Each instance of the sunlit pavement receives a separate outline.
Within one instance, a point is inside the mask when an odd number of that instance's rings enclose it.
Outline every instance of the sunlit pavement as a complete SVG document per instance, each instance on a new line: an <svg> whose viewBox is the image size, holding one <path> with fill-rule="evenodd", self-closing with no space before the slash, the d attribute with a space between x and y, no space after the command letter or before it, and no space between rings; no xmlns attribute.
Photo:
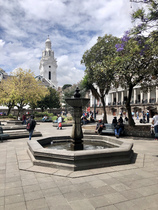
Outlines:
<svg viewBox="0 0 158 210"><path fill-rule="evenodd" d="M61 170L52 170L51 174L45 167L34 167L34 170L28 170L32 167L32 163L27 153L27 143L28 139L24 138L25 139L10 140L0 143L0 210L29 210L33 209L50 210L91 210L95 209L104 210L133 210L143 210L147 209L154 210L158 209L158 141L151 139L127 138L123 138L124 141L133 142L134 146L133 150L137 155L136 162L132 164L119 166L109 167L98 169L94 169L76 172L65 171ZM65 135L70 135L72 127L66 127L61 130L57 130L51 123L41 123L37 125L36 129L43 133L43 137ZM32 138L32 141L40 138Z"/></svg>

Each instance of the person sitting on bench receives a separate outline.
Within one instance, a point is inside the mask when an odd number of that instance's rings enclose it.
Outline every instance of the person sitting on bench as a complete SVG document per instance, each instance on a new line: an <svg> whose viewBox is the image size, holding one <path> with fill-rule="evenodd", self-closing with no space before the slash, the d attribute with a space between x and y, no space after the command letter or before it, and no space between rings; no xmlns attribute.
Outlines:
<svg viewBox="0 0 158 210"><path fill-rule="evenodd" d="M102 123L102 119L100 119L97 124L95 132L99 134L101 134L101 132L103 129L105 127L103 121Z"/></svg>
<svg viewBox="0 0 158 210"><path fill-rule="evenodd" d="M118 120L117 125L115 127L115 135L117 139L118 137L119 139L120 135L124 129L124 126L121 120Z"/></svg>

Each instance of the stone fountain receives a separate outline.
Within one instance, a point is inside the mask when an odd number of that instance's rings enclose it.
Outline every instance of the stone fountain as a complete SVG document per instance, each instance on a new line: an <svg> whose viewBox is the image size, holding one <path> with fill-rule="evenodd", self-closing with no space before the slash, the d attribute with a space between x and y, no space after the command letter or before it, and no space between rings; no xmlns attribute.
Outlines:
<svg viewBox="0 0 158 210"><path fill-rule="evenodd" d="M74 96L74 98L69 98L65 100L69 106L73 107L73 111L72 115L74 120L72 130L71 139L72 137L72 142L71 146L72 150L83 150L83 142L82 137L83 139L83 134L81 125L82 107L84 107L89 101L89 99L85 98L80 98L81 94L80 96L79 90L80 91L78 87L77 86Z"/></svg>
<svg viewBox="0 0 158 210"><path fill-rule="evenodd" d="M89 101L89 99L80 97L79 89L77 88L73 98L66 99L66 101L72 108L73 106L73 111L72 115L74 121L71 136L55 136L44 138L39 139L35 141L28 141L28 147L29 145L28 153L34 165L44 166L49 167L69 170L73 171L104 167L131 163L133 154L133 149L132 151L133 143L124 142L113 137L106 136L90 135L83 135L81 124L82 107L84 107ZM47 145L53 146L60 143L63 144L67 142L71 145L71 150L61 149L48 149ZM97 149L85 150L83 145L86 144L95 143L99 144L99 146L104 144L105 147Z"/></svg>

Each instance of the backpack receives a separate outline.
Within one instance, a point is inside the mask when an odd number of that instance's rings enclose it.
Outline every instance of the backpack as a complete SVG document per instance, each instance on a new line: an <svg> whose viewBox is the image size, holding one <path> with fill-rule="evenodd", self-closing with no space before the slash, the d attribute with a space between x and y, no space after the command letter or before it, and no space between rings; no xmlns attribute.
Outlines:
<svg viewBox="0 0 158 210"><path fill-rule="evenodd" d="M32 123L28 122L26 128L29 132L31 125L31 124Z"/></svg>
<svg viewBox="0 0 158 210"><path fill-rule="evenodd" d="M27 123L27 125L26 129L29 131L32 129L34 129L36 125L36 121L32 119L28 121L30 122Z"/></svg>

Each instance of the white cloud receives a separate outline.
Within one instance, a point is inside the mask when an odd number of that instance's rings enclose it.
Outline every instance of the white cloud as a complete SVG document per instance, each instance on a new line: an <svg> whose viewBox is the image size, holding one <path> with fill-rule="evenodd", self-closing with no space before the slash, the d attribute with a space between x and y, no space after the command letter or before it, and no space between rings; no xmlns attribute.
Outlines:
<svg viewBox="0 0 158 210"><path fill-rule="evenodd" d="M130 2L126 0L117 0L119 1L111 0L79 0L29 0L18 0L14 1L6 0L2 0L1 9L1 16L0 29L1 33L0 42L0 49L1 53L0 62L0 67L4 69L8 73L14 69L20 67L33 70L36 75L39 75L39 66L40 58L45 47L45 41L48 34L52 42L52 49L54 52L58 64L57 75L58 83L60 86L68 83L72 84L81 80L84 74L84 67L80 63L83 53L96 43L98 36L102 36L106 34L111 34L116 36L120 36L132 26L131 23L130 12L131 14Z"/></svg>
<svg viewBox="0 0 158 210"><path fill-rule="evenodd" d="M63 85L66 84L74 84L80 81L84 75L84 74L83 70L80 70L75 67L75 63L71 60L69 59L71 58L66 55L64 55L58 58L58 77L57 77L59 84Z"/></svg>

